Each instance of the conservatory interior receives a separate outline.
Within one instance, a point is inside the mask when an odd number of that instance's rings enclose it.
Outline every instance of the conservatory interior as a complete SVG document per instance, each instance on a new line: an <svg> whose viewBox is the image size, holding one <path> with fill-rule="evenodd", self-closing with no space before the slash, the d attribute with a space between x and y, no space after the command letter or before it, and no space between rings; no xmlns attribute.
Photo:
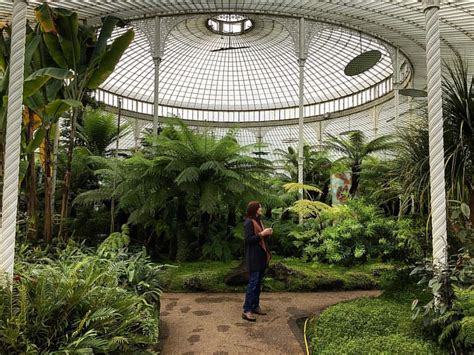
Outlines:
<svg viewBox="0 0 474 355"><path fill-rule="evenodd" d="M474 354L474 1L394 0L364 1L330 0L216 0L202 1L0 0L0 175L1 190L0 255L0 354L38 353L271 354Z"/></svg>

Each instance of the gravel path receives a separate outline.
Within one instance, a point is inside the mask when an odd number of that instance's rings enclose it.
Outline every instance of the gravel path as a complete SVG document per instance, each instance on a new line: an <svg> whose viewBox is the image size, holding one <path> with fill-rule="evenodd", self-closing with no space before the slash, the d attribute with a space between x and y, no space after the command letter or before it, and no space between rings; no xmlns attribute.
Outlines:
<svg viewBox="0 0 474 355"><path fill-rule="evenodd" d="M256 323L243 320L241 316L244 294L220 293L167 293L162 296L161 303L161 336L160 345L162 354L180 354L184 355L203 354L223 355L242 354L304 354L304 341L301 333L296 324L296 319L321 312L325 308L333 304L346 300L367 296L378 296L380 291L347 291L349 292L285 293L274 293L262 292L260 299L261 307L269 313L265 316L258 316Z"/></svg>

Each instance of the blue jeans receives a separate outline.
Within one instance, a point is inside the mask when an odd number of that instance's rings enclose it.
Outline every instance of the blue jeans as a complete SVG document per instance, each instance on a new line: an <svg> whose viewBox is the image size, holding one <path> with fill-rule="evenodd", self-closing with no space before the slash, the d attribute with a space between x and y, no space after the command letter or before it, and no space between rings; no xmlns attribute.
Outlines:
<svg viewBox="0 0 474 355"><path fill-rule="evenodd" d="M245 301L243 307L243 312L249 312L255 310L259 305L259 300L262 282L264 275L264 270L260 271L249 272L249 282L246 291Z"/></svg>

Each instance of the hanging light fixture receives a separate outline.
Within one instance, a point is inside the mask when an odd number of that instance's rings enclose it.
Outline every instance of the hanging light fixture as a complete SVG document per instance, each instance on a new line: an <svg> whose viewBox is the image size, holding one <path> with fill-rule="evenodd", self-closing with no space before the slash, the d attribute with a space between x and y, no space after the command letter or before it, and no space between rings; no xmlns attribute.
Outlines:
<svg viewBox="0 0 474 355"><path fill-rule="evenodd" d="M427 92L424 90L412 88L406 88L404 89L400 89L399 91L400 95L407 96L415 98L426 98L427 96Z"/></svg>
<svg viewBox="0 0 474 355"><path fill-rule="evenodd" d="M362 34L363 33L359 32L360 36L360 49L361 53L350 61L346 66L343 73L347 76L354 76L358 75L367 71L377 64L382 57L382 53L378 50L372 50L363 52L362 45Z"/></svg>

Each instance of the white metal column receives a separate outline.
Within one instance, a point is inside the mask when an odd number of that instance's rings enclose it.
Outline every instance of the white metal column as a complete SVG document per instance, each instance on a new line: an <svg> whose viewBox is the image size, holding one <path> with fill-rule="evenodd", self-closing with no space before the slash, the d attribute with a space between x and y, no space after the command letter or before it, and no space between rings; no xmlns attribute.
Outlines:
<svg viewBox="0 0 474 355"><path fill-rule="evenodd" d="M299 42L298 47L299 53L298 57L299 71L299 110L298 143L298 183L303 184L304 182L304 154L303 150L304 146L304 67L306 59L305 50L305 27L304 18L300 18L299 23ZM303 199L303 189L299 189L299 199Z"/></svg>
<svg viewBox="0 0 474 355"><path fill-rule="evenodd" d="M153 57L155 74L154 79L154 102L153 125L153 134L155 135L157 134L159 118L159 102L158 104L159 96L159 74L161 59L161 25L159 16L155 16L154 21L154 40Z"/></svg>
<svg viewBox="0 0 474 355"><path fill-rule="evenodd" d="M447 264L447 241L446 218L446 210L444 156L443 127L442 104L442 76L440 42L439 23L439 14L440 0L423 0L426 25L426 42L428 109L429 130L430 176L431 206L433 238L433 265L442 266Z"/></svg>
<svg viewBox="0 0 474 355"><path fill-rule="evenodd" d="M14 0L12 24L11 51L9 83L9 93L8 97L5 150L4 162L5 162L2 203L2 213L0 235L0 273L7 273L11 281L13 274L14 255L18 198L19 168L23 94L25 49L26 33L26 24L27 4L25 0Z"/></svg>
<svg viewBox="0 0 474 355"><path fill-rule="evenodd" d="M399 124L400 108L399 110L400 102L399 90L400 86L400 60L399 49L397 46L395 53L395 59L393 76L394 76L393 80L395 101L395 126L398 128Z"/></svg>

